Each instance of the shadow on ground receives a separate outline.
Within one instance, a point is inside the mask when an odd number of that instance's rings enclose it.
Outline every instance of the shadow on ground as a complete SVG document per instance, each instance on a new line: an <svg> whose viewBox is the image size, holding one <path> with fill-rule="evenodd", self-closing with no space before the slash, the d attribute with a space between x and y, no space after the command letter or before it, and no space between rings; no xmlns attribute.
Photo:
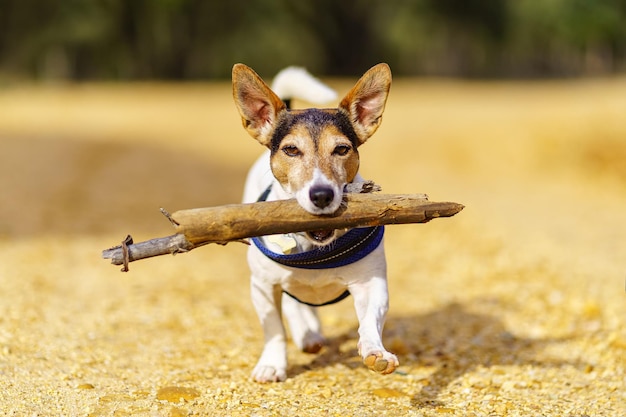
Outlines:
<svg viewBox="0 0 626 417"><path fill-rule="evenodd" d="M516 336L495 316L472 312L470 306L480 306L484 303L494 303L498 300L474 300L469 304L452 303L427 314L403 317L389 317L385 329L386 347L398 355L401 365L412 368L434 369L419 392L411 393L414 407L439 407L445 405L438 399L458 378L477 369L511 365L550 368L566 366L584 367L585 364L549 358L545 358L544 351L547 346L565 341L564 338L522 338ZM313 369L326 367L340 362L350 368L362 367L361 362L353 360L357 353L356 348L347 351L340 349L346 342L355 347L358 336L355 328L348 332L330 340L326 349L308 364L293 366L289 371L289 376L295 376Z"/></svg>

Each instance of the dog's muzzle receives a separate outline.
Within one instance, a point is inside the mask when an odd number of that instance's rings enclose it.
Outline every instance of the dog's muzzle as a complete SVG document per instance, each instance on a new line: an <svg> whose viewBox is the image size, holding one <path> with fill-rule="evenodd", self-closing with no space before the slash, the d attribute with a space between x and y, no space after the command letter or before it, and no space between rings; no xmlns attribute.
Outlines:
<svg viewBox="0 0 626 417"><path fill-rule="evenodd" d="M335 194L332 188L320 186L312 187L309 191L309 197L314 206L323 209L329 206L334 200Z"/></svg>

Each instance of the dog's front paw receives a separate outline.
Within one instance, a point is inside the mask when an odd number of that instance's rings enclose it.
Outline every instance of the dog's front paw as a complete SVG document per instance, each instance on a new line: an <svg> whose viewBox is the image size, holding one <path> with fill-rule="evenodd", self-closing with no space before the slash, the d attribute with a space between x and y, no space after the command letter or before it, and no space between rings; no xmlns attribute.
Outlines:
<svg viewBox="0 0 626 417"><path fill-rule="evenodd" d="M366 356L363 360L364 364L370 369L376 372L383 374L388 374L394 372L399 365L399 361L395 355L389 352L385 351L380 352L373 352Z"/></svg>
<svg viewBox="0 0 626 417"><path fill-rule="evenodd" d="M286 380L286 369L272 366L266 365L257 364L253 371L251 376L253 380L260 383L281 382Z"/></svg>

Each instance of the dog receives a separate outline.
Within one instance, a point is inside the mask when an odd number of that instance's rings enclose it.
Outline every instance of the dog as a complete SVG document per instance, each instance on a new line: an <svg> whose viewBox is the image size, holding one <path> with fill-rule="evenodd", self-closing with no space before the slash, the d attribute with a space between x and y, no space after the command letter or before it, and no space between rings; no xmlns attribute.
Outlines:
<svg viewBox="0 0 626 417"><path fill-rule="evenodd" d="M317 99L332 98L333 92L303 70L291 68L275 78L272 90L250 67L237 63L232 70L233 96L245 130L267 150L252 167L246 181L243 201L247 203L294 198L304 210L315 215L328 215L336 212L343 203L344 186L354 181L363 181L358 172L360 162L358 148L368 140L380 126L391 83L391 71L387 64L381 63L367 71L341 101L337 108L329 109L314 108L293 110L286 105L304 89L319 93ZM317 353L326 344L315 308L352 296L359 324L358 351L365 365L377 373L390 374L399 364L397 357L385 349L382 342L382 332L388 307L388 294L383 235L384 227L328 230L253 238L247 256L251 274L251 297L264 331L264 349L252 373L252 379L260 383L284 381L287 377L287 342L281 314L286 317L294 343L304 352Z"/></svg>

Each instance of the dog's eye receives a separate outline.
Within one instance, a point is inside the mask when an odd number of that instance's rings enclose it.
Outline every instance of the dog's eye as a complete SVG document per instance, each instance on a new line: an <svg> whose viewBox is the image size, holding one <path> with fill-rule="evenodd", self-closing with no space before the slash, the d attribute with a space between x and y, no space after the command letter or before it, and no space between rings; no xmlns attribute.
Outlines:
<svg viewBox="0 0 626 417"><path fill-rule="evenodd" d="M302 154L301 152L296 146L292 145L287 145L282 148L282 150L287 156L294 157L299 156Z"/></svg>
<svg viewBox="0 0 626 417"><path fill-rule="evenodd" d="M351 148L350 146L346 145L339 145L334 149L333 154L341 156L345 156L346 155L350 152Z"/></svg>

